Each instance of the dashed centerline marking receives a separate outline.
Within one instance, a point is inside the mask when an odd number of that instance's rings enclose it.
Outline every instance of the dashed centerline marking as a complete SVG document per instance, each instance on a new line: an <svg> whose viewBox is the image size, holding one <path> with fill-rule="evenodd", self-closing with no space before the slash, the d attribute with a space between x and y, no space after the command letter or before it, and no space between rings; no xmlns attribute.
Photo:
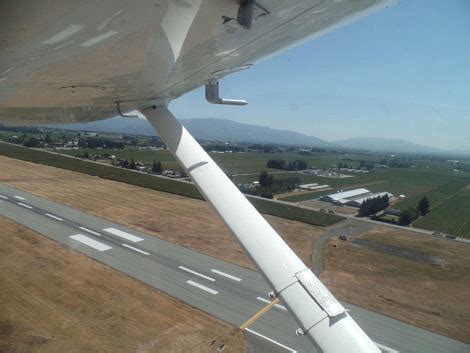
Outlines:
<svg viewBox="0 0 470 353"><path fill-rule="evenodd" d="M215 290L198 283L191 280L189 280L185 282L191 285L207 292L211 294L216 295L218 294L218 291Z"/></svg>
<svg viewBox="0 0 470 353"><path fill-rule="evenodd" d="M20 196L16 195L13 197L20 200L24 200L23 201L26 199Z"/></svg>
<svg viewBox="0 0 470 353"><path fill-rule="evenodd" d="M80 226L79 227L80 229L85 231L89 233L97 236L101 236L101 234L99 233L84 227Z"/></svg>
<svg viewBox="0 0 470 353"><path fill-rule="evenodd" d="M47 213L45 215L48 217L52 218L59 221L63 221L63 219L57 216Z"/></svg>
<svg viewBox="0 0 470 353"><path fill-rule="evenodd" d="M29 205L19 202L17 202L17 204L23 207L30 209L34 208L33 207Z"/></svg>
<svg viewBox="0 0 470 353"><path fill-rule="evenodd" d="M148 256L149 255L151 254L147 252L140 249L134 247L124 243L121 245L127 248L131 249L135 251Z"/></svg>
<svg viewBox="0 0 470 353"><path fill-rule="evenodd" d="M127 240L135 243L141 241L145 240L144 239L120 230L119 229L111 228L105 228L104 231L117 236L123 238Z"/></svg>
<svg viewBox="0 0 470 353"><path fill-rule="evenodd" d="M247 328L245 328L245 330L264 339L281 347L293 353L297 353L297 351L274 340L257 332Z"/></svg>
<svg viewBox="0 0 470 353"><path fill-rule="evenodd" d="M271 301L261 297L257 297L257 300L261 301L265 303L270 304L271 302ZM286 307L283 307L285 306L279 304L275 304L274 306L282 310L287 311Z"/></svg>
<svg viewBox="0 0 470 353"><path fill-rule="evenodd" d="M235 281L239 282L243 279L237 277L223 272L216 269L211 269L211 273L212 272L222 276L226 277Z"/></svg>
<svg viewBox="0 0 470 353"><path fill-rule="evenodd" d="M182 270L200 277L213 282L215 281L215 279L205 275L197 272L186 267L182 266L178 266L178 268Z"/></svg>
<svg viewBox="0 0 470 353"><path fill-rule="evenodd" d="M101 252L112 249L112 247L97 241L81 234L78 234L70 236L70 238L75 240L97 250Z"/></svg>

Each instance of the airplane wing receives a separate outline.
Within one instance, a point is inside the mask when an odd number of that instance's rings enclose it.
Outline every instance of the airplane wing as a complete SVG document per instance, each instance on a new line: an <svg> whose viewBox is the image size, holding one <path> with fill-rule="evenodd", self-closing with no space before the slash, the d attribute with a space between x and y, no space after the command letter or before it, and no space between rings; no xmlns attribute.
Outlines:
<svg viewBox="0 0 470 353"><path fill-rule="evenodd" d="M143 0L136 1L116 0L49 1L43 0L17 0L13 2L1 1L0 6L0 123L24 124L81 122L102 119L117 115L119 110L124 111L147 105L158 100L172 100L215 77L219 78L240 68L253 63L311 36L319 35L339 25L389 4L390 0Z"/></svg>
<svg viewBox="0 0 470 353"><path fill-rule="evenodd" d="M358 352L379 353L378 348L353 320L342 306L231 182L217 165L167 108L168 102L201 85L206 84L206 98L213 103L243 105L245 101L221 99L218 95L218 80L225 76L310 36L318 35L351 19L387 5L391 1L375 0L144 0L137 1L113 0L93 1L89 0L18 0L0 5L0 123L12 122L16 124L74 122L102 119L135 109L143 113L208 201L216 210L273 289L272 295L282 300L299 324L298 334L305 334L319 350L326 353Z"/></svg>

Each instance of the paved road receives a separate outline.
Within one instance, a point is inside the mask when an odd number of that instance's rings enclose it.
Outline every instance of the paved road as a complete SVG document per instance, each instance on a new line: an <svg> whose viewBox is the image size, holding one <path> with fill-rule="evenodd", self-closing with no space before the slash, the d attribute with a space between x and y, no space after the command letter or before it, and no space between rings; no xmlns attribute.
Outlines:
<svg viewBox="0 0 470 353"><path fill-rule="evenodd" d="M242 268L144 234L135 230L101 219L73 209L0 184L0 214L32 229L45 236L110 266L117 270L148 284L186 303L233 325L239 326L267 304L267 293L271 290L259 273ZM343 303L368 334L388 352L427 353L469 353L470 346L347 303ZM282 305L274 307L247 329L249 333L286 352L316 352L306 337L295 336L294 331L297 326L292 318Z"/></svg>

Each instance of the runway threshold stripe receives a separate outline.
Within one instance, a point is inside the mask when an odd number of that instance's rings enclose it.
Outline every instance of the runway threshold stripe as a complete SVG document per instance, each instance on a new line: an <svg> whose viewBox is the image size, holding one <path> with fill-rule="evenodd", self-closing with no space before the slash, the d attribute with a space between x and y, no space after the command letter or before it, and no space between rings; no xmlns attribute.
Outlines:
<svg viewBox="0 0 470 353"><path fill-rule="evenodd" d="M13 197L20 200L24 200L23 201L26 199L20 196L16 195Z"/></svg>
<svg viewBox="0 0 470 353"><path fill-rule="evenodd" d="M183 266L179 266L178 268L182 270L200 277L213 282L215 281L215 279L205 275L197 272L188 268Z"/></svg>
<svg viewBox="0 0 470 353"><path fill-rule="evenodd" d="M84 227L80 226L79 227L80 229L85 231L89 233L97 236L101 236L101 234L99 233Z"/></svg>
<svg viewBox="0 0 470 353"><path fill-rule="evenodd" d="M81 234L77 234L69 237L92 248L101 252L112 249L112 247L97 241Z"/></svg>
<svg viewBox="0 0 470 353"><path fill-rule="evenodd" d="M261 301L265 303L269 304L272 302L266 299L261 297L257 297L257 300ZM279 304L275 304L274 306L282 310L287 311L286 307L283 307L285 306Z"/></svg>
<svg viewBox="0 0 470 353"><path fill-rule="evenodd" d="M198 283L191 280L189 280L185 282L191 285L207 292L211 294L216 295L218 294L218 291L215 290Z"/></svg>
<svg viewBox="0 0 470 353"><path fill-rule="evenodd" d="M212 272L225 277L233 280L238 282L242 281L240 280L242 279L235 276L225 273L216 269L211 269L211 273Z"/></svg>
<svg viewBox="0 0 470 353"><path fill-rule="evenodd" d="M121 245L123 246L130 249L142 254L147 255L147 256L151 254L147 252L140 249L134 247L124 243Z"/></svg>
<svg viewBox="0 0 470 353"><path fill-rule="evenodd" d="M23 207L30 209L34 208L33 207L29 205L19 202L17 202L17 204Z"/></svg>
<svg viewBox="0 0 470 353"><path fill-rule="evenodd" d="M297 353L297 351L274 340L259 333L250 329L246 328L245 329L245 330L264 339L289 351L293 353Z"/></svg>
<svg viewBox="0 0 470 353"><path fill-rule="evenodd" d="M127 240L135 243L141 241L145 240L144 239L118 229L112 228L107 228L103 230L109 233L117 236Z"/></svg>
<svg viewBox="0 0 470 353"><path fill-rule="evenodd" d="M379 349L380 349L385 353L400 353L400 352L391 348L376 342L375 343Z"/></svg>
<svg viewBox="0 0 470 353"><path fill-rule="evenodd" d="M8 200L8 197L4 196L5 195L0 195L0 198L7 200Z"/></svg>
<svg viewBox="0 0 470 353"><path fill-rule="evenodd" d="M48 217L52 218L59 221L63 221L63 219L54 215L48 213L44 214Z"/></svg>

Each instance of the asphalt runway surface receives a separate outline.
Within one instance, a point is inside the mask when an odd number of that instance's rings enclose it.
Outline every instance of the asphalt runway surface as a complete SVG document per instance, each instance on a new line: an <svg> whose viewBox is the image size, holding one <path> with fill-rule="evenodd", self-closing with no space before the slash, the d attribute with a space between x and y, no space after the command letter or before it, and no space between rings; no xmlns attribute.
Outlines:
<svg viewBox="0 0 470 353"><path fill-rule="evenodd" d="M0 183L0 214L41 234L57 242L69 247L209 314L232 325L239 327L271 301L268 295L270 289L262 276L258 273L170 243L126 227L4 185ZM470 345L422 329L368 310L347 303L343 303L353 317L384 352L431 353L470 353ZM277 350L288 352L316 352L315 348L306 338L295 334L297 325L285 307L281 303L274 306L245 330L246 334L256 337Z"/></svg>

